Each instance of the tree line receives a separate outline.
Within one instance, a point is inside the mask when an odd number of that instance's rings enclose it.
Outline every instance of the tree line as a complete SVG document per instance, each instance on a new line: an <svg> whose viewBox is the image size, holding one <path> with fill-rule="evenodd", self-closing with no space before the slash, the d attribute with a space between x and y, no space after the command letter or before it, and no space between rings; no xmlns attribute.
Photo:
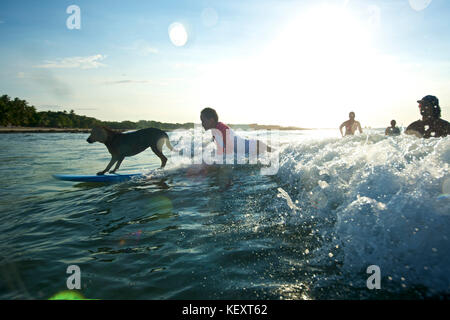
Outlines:
<svg viewBox="0 0 450 320"><path fill-rule="evenodd" d="M66 111L37 111L35 107L29 105L27 101L16 98L12 99L7 95L0 96L0 126L44 127L57 128L80 128L87 129L97 125L102 125L107 126L113 129L138 129L150 127L158 128L164 130L172 130L181 128L185 129L194 128L194 123L175 124L171 123L166 123L155 121L141 120L137 122L127 121L118 122L108 121L102 121L92 117L83 116L75 114L74 110Z"/></svg>

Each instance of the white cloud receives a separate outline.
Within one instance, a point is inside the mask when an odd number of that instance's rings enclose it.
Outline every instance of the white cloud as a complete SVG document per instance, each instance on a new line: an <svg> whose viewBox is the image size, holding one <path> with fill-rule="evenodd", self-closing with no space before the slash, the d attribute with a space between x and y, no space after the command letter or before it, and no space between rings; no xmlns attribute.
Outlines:
<svg viewBox="0 0 450 320"><path fill-rule="evenodd" d="M189 69L194 70L198 69L199 65L193 63L185 62L176 62L172 64L171 63L171 67L176 70L180 70L182 69L187 70Z"/></svg>
<svg viewBox="0 0 450 320"><path fill-rule="evenodd" d="M148 46L144 46L140 48L140 52L143 54L157 54L159 52L158 49Z"/></svg>
<svg viewBox="0 0 450 320"><path fill-rule="evenodd" d="M44 64L38 65L34 68L70 68L91 69L101 67L106 65L98 61L104 60L107 56L100 54L91 56L85 57L72 57L62 58L52 61L45 61Z"/></svg>
<svg viewBox="0 0 450 320"><path fill-rule="evenodd" d="M141 40L136 40L131 46L123 47L122 46L123 49L132 51L136 52L140 55L145 56L152 54L158 54L159 50L156 48L150 45L147 41Z"/></svg>
<svg viewBox="0 0 450 320"><path fill-rule="evenodd" d="M157 85L164 86L169 84L166 82L158 82L147 80L131 80L127 79L127 80L106 81L102 83L106 85L123 84L144 84Z"/></svg>

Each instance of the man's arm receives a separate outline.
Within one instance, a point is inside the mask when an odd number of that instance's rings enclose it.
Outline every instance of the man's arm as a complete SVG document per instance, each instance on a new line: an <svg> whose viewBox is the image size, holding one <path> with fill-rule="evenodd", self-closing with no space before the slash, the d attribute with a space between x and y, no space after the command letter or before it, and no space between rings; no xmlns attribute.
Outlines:
<svg viewBox="0 0 450 320"><path fill-rule="evenodd" d="M211 130L213 137L213 141L215 141L217 148L223 151L225 151L225 138L220 130L213 128Z"/></svg>
<svg viewBox="0 0 450 320"><path fill-rule="evenodd" d="M443 126L444 128L443 132L443 136L445 136L450 135L450 123L444 120L442 120L444 124Z"/></svg>
<svg viewBox="0 0 450 320"><path fill-rule="evenodd" d="M345 126L346 122L344 122L340 125L339 129L342 137L344 136L342 130L343 127Z"/></svg>
<svg viewBox="0 0 450 320"><path fill-rule="evenodd" d="M358 122L357 121L358 127L358 129L360 133L363 133L361 126L362 125Z"/></svg>
<svg viewBox="0 0 450 320"><path fill-rule="evenodd" d="M447 132L450 134L450 122L444 120L442 121L445 121L445 124Z"/></svg>

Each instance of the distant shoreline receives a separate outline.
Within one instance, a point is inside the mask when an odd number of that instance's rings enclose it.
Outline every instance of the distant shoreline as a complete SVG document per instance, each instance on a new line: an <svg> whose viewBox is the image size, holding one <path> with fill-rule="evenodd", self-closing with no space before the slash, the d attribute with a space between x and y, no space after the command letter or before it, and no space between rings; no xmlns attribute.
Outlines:
<svg viewBox="0 0 450 320"><path fill-rule="evenodd" d="M92 130L89 129L77 128L58 128L36 127L0 127L0 133L88 133Z"/></svg>
<svg viewBox="0 0 450 320"><path fill-rule="evenodd" d="M90 133L91 129L87 128L61 128L39 127L0 127L0 134L13 133ZM255 130L269 130L267 129L276 130L315 130L313 129L298 128L290 127L286 127L266 125L253 125L230 125L231 127L235 127L235 129L241 129L245 127ZM126 131L135 130L137 129L113 129L116 131L122 132ZM174 130L163 130L169 132Z"/></svg>

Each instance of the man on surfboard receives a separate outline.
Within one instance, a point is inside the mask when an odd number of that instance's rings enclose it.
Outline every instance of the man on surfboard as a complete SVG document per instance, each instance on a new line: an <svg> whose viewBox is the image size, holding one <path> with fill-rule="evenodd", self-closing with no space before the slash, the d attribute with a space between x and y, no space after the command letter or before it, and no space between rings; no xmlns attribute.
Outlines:
<svg viewBox="0 0 450 320"><path fill-rule="evenodd" d="M352 135L354 135L357 129L361 134L362 132L361 126L359 122L355 120L355 114L353 111L349 113L349 120L343 122L339 128L342 137L344 137L344 135L342 131L342 128L345 127L345 136Z"/></svg>
<svg viewBox="0 0 450 320"><path fill-rule="evenodd" d="M266 152L272 152L272 148L259 140L252 140L244 139L236 135L231 128L223 123L218 121L218 116L216 111L211 108L206 108L201 111L200 116L203 128L206 130L212 130L214 142L216 143L218 155L237 153L237 146L240 144L244 146L244 152L249 153L251 141L256 145L256 153L259 154Z"/></svg>

